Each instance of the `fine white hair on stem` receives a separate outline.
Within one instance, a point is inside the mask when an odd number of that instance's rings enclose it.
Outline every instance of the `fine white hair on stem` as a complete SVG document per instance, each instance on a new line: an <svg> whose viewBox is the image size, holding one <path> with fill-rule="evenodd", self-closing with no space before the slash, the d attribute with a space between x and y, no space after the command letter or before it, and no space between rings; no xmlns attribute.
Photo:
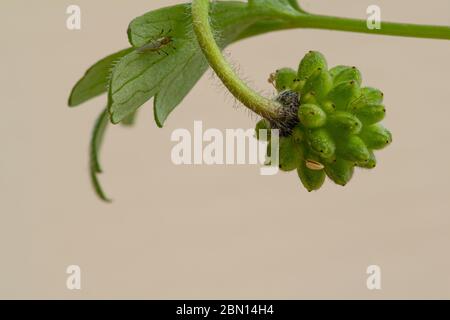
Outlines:
<svg viewBox="0 0 450 320"><path fill-rule="evenodd" d="M245 107L245 109L243 105L237 98L233 96L223 84L221 80L217 77L212 69L209 73L209 77L217 90L223 92L223 96L225 101L230 103L233 107L233 109L243 112L253 121L257 121L259 117L256 113ZM235 59L233 59L230 52L224 49L223 54L236 74L244 81L251 86L254 86L253 81L249 77L244 75L242 69ZM260 93L263 91L257 91Z"/></svg>

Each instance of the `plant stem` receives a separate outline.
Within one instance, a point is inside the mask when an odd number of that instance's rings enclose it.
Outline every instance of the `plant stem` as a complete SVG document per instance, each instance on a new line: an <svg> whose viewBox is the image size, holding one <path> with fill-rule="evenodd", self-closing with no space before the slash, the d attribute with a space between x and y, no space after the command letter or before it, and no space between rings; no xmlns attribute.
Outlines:
<svg viewBox="0 0 450 320"><path fill-rule="evenodd" d="M224 57L214 38L209 21L209 0L193 0L192 5L193 28L195 32L199 45L210 65L226 87L233 95L237 99L247 107L264 118L271 119L276 119L278 115L280 106L278 102L265 98L251 88L237 76L232 68Z"/></svg>
<svg viewBox="0 0 450 320"><path fill-rule="evenodd" d="M424 25L405 23L385 22L381 22L381 29L368 29L366 20L320 15L305 13L300 13L295 16L288 16L268 18L264 17L257 23L256 23L239 36L239 39L246 38L268 32L286 29L305 28L331 30L353 32L378 35L384 35L408 37L418 38L439 39L450 40L450 26Z"/></svg>
<svg viewBox="0 0 450 320"><path fill-rule="evenodd" d="M298 17L294 23L295 27L336 30L372 34L422 38L441 39L450 39L450 26L423 25L403 23L385 22L381 22L381 29L368 29L366 20L319 15L311 14L308 14Z"/></svg>

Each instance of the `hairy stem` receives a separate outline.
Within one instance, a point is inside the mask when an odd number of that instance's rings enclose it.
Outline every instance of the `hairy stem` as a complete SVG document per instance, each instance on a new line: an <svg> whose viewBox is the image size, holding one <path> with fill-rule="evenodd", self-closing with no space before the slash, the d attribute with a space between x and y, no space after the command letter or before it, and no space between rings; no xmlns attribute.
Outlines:
<svg viewBox="0 0 450 320"><path fill-rule="evenodd" d="M209 21L209 0L193 0L192 9L193 27L199 44L208 62L222 82L233 95L237 99L247 107L263 117L270 119L275 119L278 115L278 111L280 107L279 103L264 97L252 89L236 75L234 71L222 54L221 50L216 43Z"/></svg>

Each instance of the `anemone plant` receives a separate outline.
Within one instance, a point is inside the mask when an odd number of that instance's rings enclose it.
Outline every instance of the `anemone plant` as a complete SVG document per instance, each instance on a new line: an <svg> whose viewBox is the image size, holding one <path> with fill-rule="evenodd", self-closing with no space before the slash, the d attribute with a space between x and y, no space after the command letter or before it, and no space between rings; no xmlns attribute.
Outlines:
<svg viewBox="0 0 450 320"><path fill-rule="evenodd" d="M74 107L100 94L107 93L107 106L97 119L92 135L90 155L90 169L92 182L99 197L109 202L98 181L98 175L102 170L97 157L108 123L131 125L139 108L153 97L154 117L158 126L162 127L170 113L178 106L207 69L211 67L232 95L244 105L262 118L256 128L280 129L280 168L285 171L296 170L304 186L310 191L320 188L327 176L333 181L344 186L353 175L354 167L373 168L376 163L373 151L383 148L392 141L392 135L378 123L384 118L386 110L382 102L383 96L380 90L363 86L360 72L354 66L338 66L329 68L322 54L312 51L303 58L297 70L282 67L271 77L279 94L274 98L261 96L237 76L222 54L222 50L230 44L250 37L278 30L301 28L312 28L419 38L450 39L450 27L383 22L381 29L368 29L365 20L320 15L307 12L294 0L251 0L247 2L195 0L189 3L162 8L145 14L133 20L127 29L130 47L108 56L93 65L77 83L70 94L69 106Z"/></svg>

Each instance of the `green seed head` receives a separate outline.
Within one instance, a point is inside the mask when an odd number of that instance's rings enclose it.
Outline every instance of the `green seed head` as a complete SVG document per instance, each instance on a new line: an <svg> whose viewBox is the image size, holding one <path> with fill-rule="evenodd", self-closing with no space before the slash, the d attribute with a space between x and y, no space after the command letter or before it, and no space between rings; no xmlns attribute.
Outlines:
<svg viewBox="0 0 450 320"><path fill-rule="evenodd" d="M339 185L345 185L352 179L355 167L367 169L373 169L377 163L374 151L385 147L392 142L392 134L379 123L386 116L386 109L383 103L383 94L380 90L370 87L361 87L362 79L360 71L355 67L341 65L328 70L327 63L323 55L319 52L311 51L301 60L297 74L292 69L284 68L279 70L275 75L278 90L281 96L287 96L286 90L297 93L299 97L298 116L297 122L292 120L286 125L288 134L280 138L280 168L285 171L297 170L301 182L308 191L318 190L323 184L326 176ZM267 123L258 123L257 128L266 128ZM283 99L277 99L283 104Z"/></svg>

